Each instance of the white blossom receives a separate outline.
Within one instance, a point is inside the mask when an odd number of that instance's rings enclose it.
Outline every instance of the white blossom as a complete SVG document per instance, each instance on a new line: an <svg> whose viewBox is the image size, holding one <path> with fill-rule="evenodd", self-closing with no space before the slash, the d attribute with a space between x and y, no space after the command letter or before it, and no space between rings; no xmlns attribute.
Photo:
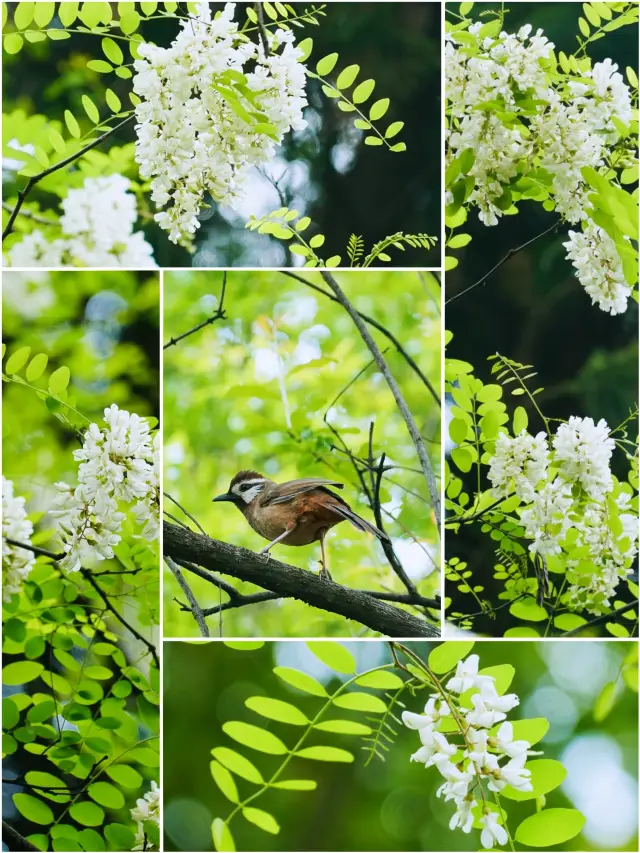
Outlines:
<svg viewBox="0 0 640 853"><path fill-rule="evenodd" d="M627 302L632 292L632 288L625 279L621 259L614 242L604 230L588 220L581 231L569 230L569 240L562 245L567 249L567 257L572 261L578 279L590 297L593 304L597 304L600 309L613 315L624 313L627 307Z"/></svg>
<svg viewBox="0 0 640 853"><path fill-rule="evenodd" d="M63 213L59 222L61 236L49 240L46 233L37 229L28 234L6 252L7 265L17 267L57 267L62 266L89 267L110 266L134 268L155 267L151 247L146 241L142 232L134 231L137 215L136 198L129 191L130 181L121 175L113 174L105 177L86 178L81 188L71 189L61 203Z"/></svg>
<svg viewBox="0 0 640 853"><path fill-rule="evenodd" d="M513 438L503 431L499 434L495 443L495 451L489 465L488 477L492 484L494 493L499 497L505 497L512 491L525 500L531 499L539 482L546 478L549 461L549 450L546 434L541 432L533 436L523 429L519 435Z"/></svg>
<svg viewBox="0 0 640 853"><path fill-rule="evenodd" d="M250 167L263 165L274 156L276 146L290 129L302 129L306 124L301 113L307 102L305 94L306 75L292 30L268 31L268 55L262 45L239 36L237 23L233 21L235 3L228 3L212 21L209 3L200 3L197 16L182 22L182 29L170 47L164 48L147 43L139 46L140 59L135 60L134 92L142 99L136 108L137 126L136 159L143 177L151 180L152 199L160 212L154 216L173 242L190 249L199 224L198 215L208 193L218 204L231 205L241 196Z"/></svg>
<svg viewBox="0 0 640 853"><path fill-rule="evenodd" d="M33 531L33 525L27 516L25 505L25 497L14 497L14 486L12 481L2 477L2 583L3 599L6 603L11 600L12 595L20 593L25 580L29 575L35 562L35 555L30 551L8 543L7 538L25 544L30 544Z"/></svg>
<svg viewBox="0 0 640 853"><path fill-rule="evenodd" d="M525 527L525 535L534 541L529 545L529 549L533 554L537 553L544 557L558 555L561 551L561 543L573 521L569 514L573 501L571 484L558 477L553 482L548 482L535 494L531 503L521 514L521 520Z"/></svg>
<svg viewBox="0 0 640 853"><path fill-rule="evenodd" d="M144 829L144 822L153 822L159 829L160 821L160 789L155 781L151 781L151 789L145 793L143 797L136 800L136 805L131 811L131 817L137 824L134 851L151 850L155 849L146 837Z"/></svg>
<svg viewBox="0 0 640 853"><path fill-rule="evenodd" d="M591 417L583 418L571 416L567 424L561 424L553 440L553 445L555 452L555 463L559 463L562 476L569 482L578 482L592 500L600 501L614 487L609 465L615 442L609 436L610 430L605 420L601 419L596 425Z"/></svg>
<svg viewBox="0 0 640 853"><path fill-rule="evenodd" d="M481 842L484 848L489 849L493 848L494 844L501 846L507 845L508 839L508 835L505 829L498 822L498 814L492 811L488 811L479 819L483 827L481 834Z"/></svg>
<svg viewBox="0 0 640 853"><path fill-rule="evenodd" d="M465 834L471 831L474 819L473 810L477 805L476 792L484 782L490 791L500 792L508 785L522 791L532 791L531 775L526 766L527 757L533 753L527 740L513 740L513 725L506 720L506 714L519 704L519 698L515 693L498 695L493 675L478 675L479 657L474 654L458 662L455 672L426 703L424 715L405 711L402 719L407 728L417 731L422 746L409 759L437 769L444 781L437 790L437 796L455 803L456 809L449 822L450 829L460 828ZM485 847L506 843L507 837L505 830L495 822L495 815L485 813L481 840ZM457 731L439 730L443 718L456 720ZM457 696L471 690L471 708ZM491 730L498 723L502 723L497 732L491 735Z"/></svg>
<svg viewBox="0 0 640 853"><path fill-rule="evenodd" d="M152 438L147 420L112 405L104 410L105 429L92 422L84 435L82 448L73 452L78 463L78 485L74 487L62 482L56 484L59 493L49 514L59 519L59 531L66 555L60 564L67 569L75 572L87 561L110 559L115 555L113 549L121 541L121 527L125 516L119 507L123 504L133 505L134 518L143 527L142 535L150 541L156 538L159 525L159 437Z"/></svg>

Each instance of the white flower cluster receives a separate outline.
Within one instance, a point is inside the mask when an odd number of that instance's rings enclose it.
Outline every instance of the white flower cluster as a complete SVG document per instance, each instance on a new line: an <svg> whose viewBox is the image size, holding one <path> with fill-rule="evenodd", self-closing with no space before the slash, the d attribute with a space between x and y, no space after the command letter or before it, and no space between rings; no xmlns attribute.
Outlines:
<svg viewBox="0 0 640 853"><path fill-rule="evenodd" d="M7 539L29 544L33 529L33 525L27 516L24 497L15 497L13 482L2 477L2 585L3 599L6 603L11 600L12 595L20 593L24 581L30 573L35 562L35 556L32 552L8 543Z"/></svg>
<svg viewBox="0 0 640 853"><path fill-rule="evenodd" d="M152 438L147 420L113 405L103 411L106 428L101 429L93 422L84 435L83 448L74 452L74 458L80 462L78 470L78 485L74 487L63 482L55 483L59 493L49 514L60 519L60 532L66 557L60 563L66 570L77 571L87 561L110 559L114 556L113 548L120 542L122 525L125 515L119 508L124 502L131 507L137 523L142 526L142 535L149 541L157 540L159 528L159 432Z"/></svg>
<svg viewBox="0 0 640 853"><path fill-rule="evenodd" d="M601 309L614 315L624 313L627 307L627 301L632 291L624 276L621 259L614 242L602 229L591 222L587 220L582 231L569 230L569 240L562 245L567 249L567 258L571 260L579 280L594 304L598 304Z"/></svg>
<svg viewBox="0 0 640 853"><path fill-rule="evenodd" d="M219 204L231 204L241 195L250 167L262 165L271 158L286 132L306 126L301 112L307 103L305 93L306 75L292 31L280 29L266 34L269 50L267 55L260 40L258 44L239 36L237 23L233 22L235 3L228 3L212 22L209 3L199 3L197 15L182 23L181 31L168 49L148 44L139 45L140 59L135 62L134 92L142 99L136 108L137 124L136 157L142 177L151 179L152 199L160 211L155 218L173 242L190 249L199 224L198 215L207 193Z"/></svg>
<svg viewBox="0 0 640 853"><path fill-rule="evenodd" d="M446 85L452 121L448 136L448 161L466 149L472 149L476 158L469 173L474 178L474 188L468 200L479 208L479 217L485 225L495 225L509 205L508 185L518 175L541 168L552 176L551 194L557 211L573 225L589 219L588 189L581 171L586 166L597 168L605 163L610 149L621 137L613 119L628 125L632 117L631 94L616 66L609 58L565 82L551 83L547 73L554 61L553 46L539 29L533 37L530 24L521 28L516 35L502 32L496 38L480 36L483 24L474 22L465 34L447 33L446 54ZM613 241L589 222L584 235L570 234L569 255L578 270L578 277L592 299L603 310L614 314L625 310L629 289L623 279L620 260Z"/></svg>
<svg viewBox="0 0 640 853"><path fill-rule="evenodd" d="M151 246L146 241L142 232L133 230L137 217L136 198L129 190L130 181L122 175L114 174L109 176L86 179L80 188L70 190L61 204L63 213L60 219L61 236L50 241L43 231L37 229L24 236L22 240L11 247L6 254L8 265L15 267L99 267L103 266L137 268L155 267Z"/></svg>
<svg viewBox="0 0 640 853"><path fill-rule="evenodd" d="M486 807L484 785L491 792L500 792L508 785L522 792L532 791L531 774L525 767L527 756L533 754L527 741L513 739L513 725L506 720L507 714L520 703L517 694L498 695L494 677L478 673L479 657L474 654L458 663L455 675L449 679L444 689L444 696L439 693L433 694L425 706L423 715L404 711L401 718L407 727L418 731L422 746L410 758L428 767L435 766L445 780L436 793L446 801L454 800L456 808L449 825L452 830L458 827L467 834L471 831L479 801L484 807L478 818L482 826L481 843L487 849L507 843L508 833L498 821L498 814ZM439 731L442 718L456 723L454 736L463 736L463 745L450 742L452 726L446 726L446 731ZM478 690L471 697L471 709L460 703L456 696L472 689ZM501 723L495 734L489 730Z"/></svg>
<svg viewBox="0 0 640 853"><path fill-rule="evenodd" d="M494 456L490 459L488 475L497 499L514 492L527 504L519 513L527 538L532 540L528 550L544 557L560 555L570 528L575 530L571 548L579 548L592 565L590 572L582 575L583 584L572 584L568 589L569 598L573 605L598 613L607 606L620 578L630 573L630 566L637 551L638 527L637 517L629 510L630 495L622 490L615 498L623 533L616 537L610 527L606 500L615 488L610 463L615 443L604 419L595 424L592 418L571 417L557 429L550 447L544 432L534 437L524 431L514 439L501 433L496 440ZM577 566L579 561L568 560L569 569Z"/></svg>
<svg viewBox="0 0 640 853"><path fill-rule="evenodd" d="M136 851L151 850L155 849L146 837L143 825L145 821L151 821L159 827L160 815L160 790L156 782L152 780L151 785L151 790L144 794L144 797L137 799L136 805L131 811L131 816L133 820L137 822L135 845L132 850Z"/></svg>

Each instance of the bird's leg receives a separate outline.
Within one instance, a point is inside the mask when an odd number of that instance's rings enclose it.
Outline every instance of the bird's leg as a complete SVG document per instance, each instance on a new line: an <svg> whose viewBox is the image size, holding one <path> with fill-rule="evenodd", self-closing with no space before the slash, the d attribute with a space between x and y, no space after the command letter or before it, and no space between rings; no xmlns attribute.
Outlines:
<svg viewBox="0 0 640 853"><path fill-rule="evenodd" d="M265 547L258 552L260 555L265 554L270 556L269 552L272 547L279 542L286 538L295 529L295 524L291 524L286 530L272 541L268 543Z"/></svg>
<svg viewBox="0 0 640 853"><path fill-rule="evenodd" d="M326 557L324 540L326 535L326 529L320 533L319 540L320 538L321 553L322 565L319 573L319 577L325 580L331 581L332 579L331 575L328 569Z"/></svg>

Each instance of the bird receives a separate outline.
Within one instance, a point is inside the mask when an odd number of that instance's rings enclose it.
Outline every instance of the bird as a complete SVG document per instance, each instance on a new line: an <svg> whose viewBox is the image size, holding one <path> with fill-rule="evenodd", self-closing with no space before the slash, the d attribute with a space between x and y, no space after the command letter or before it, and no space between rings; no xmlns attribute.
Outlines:
<svg viewBox="0 0 640 853"><path fill-rule="evenodd" d="M343 499L328 487L342 489L344 484L328 479L311 477L292 480L278 484L259 473L251 470L242 470L234 476L227 492L214 498L214 502L232 502L238 507L252 528L270 542L258 553L267 555L271 548L279 542L291 546L302 546L320 541L322 563L319 576L325 580L332 580L327 564L324 539L329 529L347 519L358 530L371 533L382 541L389 541L389 537L384 533L354 512Z"/></svg>

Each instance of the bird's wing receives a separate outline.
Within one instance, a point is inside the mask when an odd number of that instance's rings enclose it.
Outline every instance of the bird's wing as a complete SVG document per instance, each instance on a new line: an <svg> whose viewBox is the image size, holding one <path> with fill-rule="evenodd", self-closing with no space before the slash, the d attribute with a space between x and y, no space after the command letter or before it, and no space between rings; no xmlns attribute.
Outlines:
<svg viewBox="0 0 640 853"><path fill-rule="evenodd" d="M265 506L290 502L297 496L314 490L320 488L330 486L342 489L344 487L341 483L323 478L302 478L283 483L278 485L274 488L270 489L268 494L265 494L262 504Z"/></svg>

